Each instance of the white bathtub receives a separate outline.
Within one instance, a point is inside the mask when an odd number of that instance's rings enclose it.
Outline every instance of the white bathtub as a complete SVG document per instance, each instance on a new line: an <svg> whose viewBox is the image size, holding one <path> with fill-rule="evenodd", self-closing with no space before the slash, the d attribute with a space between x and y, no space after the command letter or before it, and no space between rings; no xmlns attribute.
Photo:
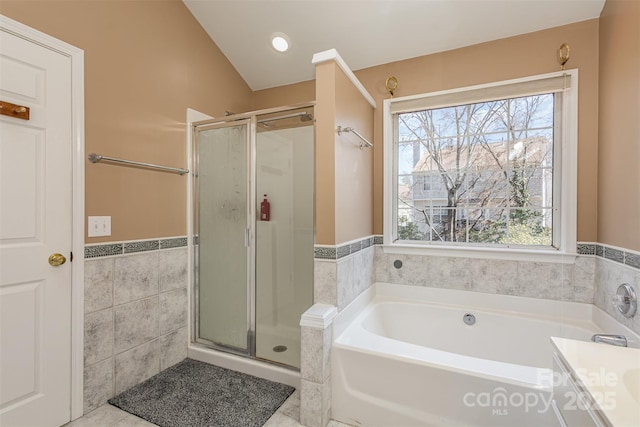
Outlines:
<svg viewBox="0 0 640 427"><path fill-rule="evenodd" d="M332 351L332 418L356 426L472 426L539 427L556 425L550 405L553 381L550 336L587 340L595 333L620 333L630 337L633 345L637 345L636 336L593 305L450 290L386 284L376 284L339 315L334 324L334 341ZM468 313L475 315L476 323L470 326L463 322L463 316Z"/></svg>

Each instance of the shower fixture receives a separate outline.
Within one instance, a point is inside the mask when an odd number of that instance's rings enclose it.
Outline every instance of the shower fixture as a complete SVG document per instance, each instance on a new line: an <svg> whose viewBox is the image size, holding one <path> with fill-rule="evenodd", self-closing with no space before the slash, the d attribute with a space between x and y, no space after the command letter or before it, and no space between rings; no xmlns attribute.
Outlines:
<svg viewBox="0 0 640 427"><path fill-rule="evenodd" d="M307 122L313 120L313 114L306 112L300 112L296 113L280 116L262 119L257 122L267 128L271 126L271 122L286 119L299 117L301 122Z"/></svg>

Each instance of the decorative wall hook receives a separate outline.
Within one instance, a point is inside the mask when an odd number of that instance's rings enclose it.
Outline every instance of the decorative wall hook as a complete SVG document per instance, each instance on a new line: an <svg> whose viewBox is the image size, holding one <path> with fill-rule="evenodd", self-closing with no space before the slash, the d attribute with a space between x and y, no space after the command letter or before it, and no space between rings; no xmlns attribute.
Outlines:
<svg viewBox="0 0 640 427"><path fill-rule="evenodd" d="M395 96L394 95L394 92L398 86L398 81L396 77L395 76L391 76L387 78L385 82L385 86L391 97Z"/></svg>
<svg viewBox="0 0 640 427"><path fill-rule="evenodd" d="M565 66L565 64L569 61L570 57L570 48L568 44L564 43L558 48L557 53L557 59L559 63L561 66L561 70L564 70Z"/></svg>

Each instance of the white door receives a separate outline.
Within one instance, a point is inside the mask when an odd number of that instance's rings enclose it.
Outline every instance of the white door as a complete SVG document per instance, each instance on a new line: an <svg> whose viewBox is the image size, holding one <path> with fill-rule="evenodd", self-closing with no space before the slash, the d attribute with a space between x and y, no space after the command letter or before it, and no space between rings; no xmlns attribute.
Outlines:
<svg viewBox="0 0 640 427"><path fill-rule="evenodd" d="M70 254L72 246L72 142L71 115L71 59L67 56L0 30L0 100L30 107L30 119L26 120L0 115L0 401L0 426L58 426L70 421L71 371L71 275ZM58 266L50 266L49 257L56 252L66 257L66 262Z"/></svg>

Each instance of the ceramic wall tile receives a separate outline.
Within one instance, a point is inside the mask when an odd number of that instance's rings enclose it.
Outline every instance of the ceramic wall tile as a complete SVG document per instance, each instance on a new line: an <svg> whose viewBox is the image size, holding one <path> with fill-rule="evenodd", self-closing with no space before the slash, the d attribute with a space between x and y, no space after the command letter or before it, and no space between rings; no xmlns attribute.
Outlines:
<svg viewBox="0 0 640 427"><path fill-rule="evenodd" d="M473 259L446 257L439 258L431 258L430 261L431 270L434 280L438 285L445 284L447 288L452 289L469 291L472 290L472 270L468 267L477 261Z"/></svg>
<svg viewBox="0 0 640 427"><path fill-rule="evenodd" d="M84 297L85 301L84 308L85 313L89 313L111 307L113 302L114 258L99 258L85 261L84 266Z"/></svg>
<svg viewBox="0 0 640 427"><path fill-rule="evenodd" d="M331 350L333 342L333 328L329 327L325 329L324 328L322 336L323 341L322 352L322 369L323 373L322 378L325 383L329 379L331 371Z"/></svg>
<svg viewBox="0 0 640 427"><path fill-rule="evenodd" d="M573 267L573 281L563 287L562 300L584 303L594 303L595 271L596 258L592 256L578 256Z"/></svg>
<svg viewBox="0 0 640 427"><path fill-rule="evenodd" d="M437 287L440 282L439 272L435 271L431 267L430 257L425 256L398 254L385 254L380 251L375 259L376 266L374 266L374 280L382 282L419 286L432 286Z"/></svg>
<svg viewBox="0 0 640 427"><path fill-rule="evenodd" d="M114 352L113 346L114 338L114 321L112 308L92 313L85 314L84 336L84 357L85 365L90 365L113 356Z"/></svg>
<svg viewBox="0 0 640 427"><path fill-rule="evenodd" d="M124 252L125 254L130 253L151 251L155 251L159 249L159 241L154 239L155 240L139 241L126 242L123 244Z"/></svg>
<svg viewBox="0 0 640 427"><path fill-rule="evenodd" d="M159 256L158 251L154 251L147 253L142 253L115 258L114 302L114 304L121 304L147 297L158 293L159 286L158 263Z"/></svg>
<svg viewBox="0 0 640 427"><path fill-rule="evenodd" d="M159 241L160 247L160 249L165 249L181 247L186 247L188 244L188 238L186 237L179 237L177 238L162 239Z"/></svg>
<svg viewBox="0 0 640 427"><path fill-rule="evenodd" d="M316 328L302 326L301 329L301 366L300 368L301 378L313 382L320 383L324 381L328 375L328 369L325 370L323 356L324 334L324 330Z"/></svg>
<svg viewBox="0 0 640 427"><path fill-rule="evenodd" d="M601 258L596 258L596 282L595 297L594 301L597 306L605 311L620 323L632 329L638 326L638 321L634 322L634 318L627 318L620 313L613 303L619 285L626 283L633 285L637 294L640 289L638 282L638 270L615 261ZM640 333L640 330L634 329L635 331ZM634 317L638 317L637 313Z"/></svg>
<svg viewBox="0 0 640 427"><path fill-rule="evenodd" d="M562 264L523 261L519 261L517 268L518 274L519 296L537 298L558 300L560 299L563 282L563 271Z"/></svg>
<svg viewBox="0 0 640 427"><path fill-rule="evenodd" d="M160 356L160 369L163 370L178 363L187 357L188 335L188 327L184 327L170 333L160 336L159 340Z"/></svg>
<svg viewBox="0 0 640 427"><path fill-rule="evenodd" d="M110 390L109 397L113 396L117 386L120 391L136 384L151 375L186 358L188 337L187 318L188 307L187 294L188 258L186 237L97 245L85 248L85 382L90 385L85 392L85 412L106 401L104 390ZM107 360L111 363L110 376L106 377L103 369ZM98 381L104 382L94 393L92 384Z"/></svg>
<svg viewBox="0 0 640 427"><path fill-rule="evenodd" d="M633 318L632 319L632 328L636 333L640 334L640 312L637 311ZM634 288L636 292L637 295L640 295L640 270L638 270L635 274L635 284Z"/></svg>
<svg viewBox="0 0 640 427"><path fill-rule="evenodd" d="M115 307L115 352L118 353L129 349L159 336L159 298L156 296L152 297Z"/></svg>
<svg viewBox="0 0 640 427"><path fill-rule="evenodd" d="M640 255L638 254L628 252L626 253L625 254L625 264L629 266L633 267L639 270L640 270Z"/></svg>
<svg viewBox="0 0 640 427"><path fill-rule="evenodd" d="M593 256L580 256L576 258L577 268L572 264L533 262L433 256L423 255L385 254L381 248L376 248L373 270L375 282L381 282L489 293L549 299L562 299L567 301L588 302L593 298L593 286L594 268Z"/></svg>
<svg viewBox="0 0 640 427"><path fill-rule="evenodd" d="M337 272L336 262L328 260L314 259L314 303L322 303L332 305L337 305L337 292L336 288Z"/></svg>
<svg viewBox="0 0 640 427"><path fill-rule="evenodd" d="M474 284L474 289L480 292L489 291L492 293L502 293L499 291L501 283L511 284L515 284L518 278L517 263L516 261L501 260L475 260L478 262L486 266L486 271L478 276L473 278Z"/></svg>
<svg viewBox="0 0 640 427"><path fill-rule="evenodd" d="M374 262L374 249L370 247L365 249L361 250L350 256L337 261L337 304L338 310L342 310L359 295L373 284L374 270L373 262Z"/></svg>
<svg viewBox="0 0 640 427"><path fill-rule="evenodd" d="M175 290L161 293L159 297L160 309L159 313L160 329L160 333L164 334L187 325L187 308L188 304L187 297L187 289L185 288Z"/></svg>
<svg viewBox="0 0 640 427"><path fill-rule="evenodd" d="M320 329L302 326L301 329L301 365L300 370L301 378L316 382L322 382L322 351L323 339L322 341L323 331Z"/></svg>
<svg viewBox="0 0 640 427"><path fill-rule="evenodd" d="M330 419L330 381L328 380L324 383L320 384L306 380L301 379L301 386L300 423L305 426L310 427L325 427Z"/></svg>
<svg viewBox="0 0 640 427"><path fill-rule="evenodd" d="M159 340L152 340L115 356L115 393L116 395L140 383L154 375L160 372L160 363Z"/></svg>
<svg viewBox="0 0 640 427"><path fill-rule="evenodd" d="M374 248L374 282L387 283L391 283L390 274L389 268L393 268L394 267L387 262L386 256L380 246L376 245Z"/></svg>
<svg viewBox="0 0 640 427"><path fill-rule="evenodd" d="M158 265L159 271L159 286L160 292L180 288L187 287L188 257L187 247L181 247L175 249L163 250L158 253L159 259Z"/></svg>
<svg viewBox="0 0 640 427"><path fill-rule="evenodd" d="M85 246L84 251L84 258L86 259L98 257L112 256L119 255L123 254L123 243L114 243L116 244L108 243L110 244L89 245Z"/></svg>
<svg viewBox="0 0 640 427"><path fill-rule="evenodd" d="M114 396L114 358L109 358L102 361L85 367L84 372L84 385L83 408L83 413L88 413L105 404L108 400Z"/></svg>

